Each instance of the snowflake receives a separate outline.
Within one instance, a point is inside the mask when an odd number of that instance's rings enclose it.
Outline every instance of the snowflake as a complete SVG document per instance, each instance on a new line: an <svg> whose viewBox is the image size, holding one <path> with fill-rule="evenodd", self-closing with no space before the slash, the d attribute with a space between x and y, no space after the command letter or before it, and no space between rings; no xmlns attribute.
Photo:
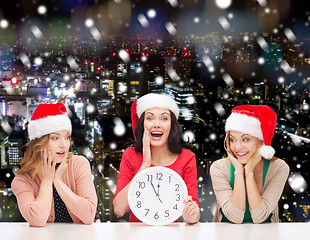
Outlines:
<svg viewBox="0 0 310 240"><path fill-rule="evenodd" d="M178 0L168 0L168 1L172 7L177 7L179 5Z"/></svg>
<svg viewBox="0 0 310 240"><path fill-rule="evenodd" d="M169 33L169 34L173 36L177 34L177 31L173 24L171 22L167 22L165 25L165 27Z"/></svg>
<svg viewBox="0 0 310 240"><path fill-rule="evenodd" d="M195 98L192 96L190 96L186 98L187 103L190 104L194 104L195 102Z"/></svg>
<svg viewBox="0 0 310 240"><path fill-rule="evenodd" d="M232 0L215 0L216 6L222 9L226 9L227 8L232 4Z"/></svg>
<svg viewBox="0 0 310 240"><path fill-rule="evenodd" d="M42 39L43 38L43 34L41 30L40 30L38 26L34 25L31 27L31 31L37 39Z"/></svg>
<svg viewBox="0 0 310 240"><path fill-rule="evenodd" d="M226 112L221 103L215 103L214 106L215 109L220 116L224 116L226 113Z"/></svg>
<svg viewBox="0 0 310 240"><path fill-rule="evenodd" d="M111 150L115 150L117 148L117 144L113 142L114 143L111 143L109 147L110 147Z"/></svg>
<svg viewBox="0 0 310 240"><path fill-rule="evenodd" d="M263 37L259 36L257 39L257 42L262 49L264 50L268 50L269 47L267 42L266 41Z"/></svg>
<svg viewBox="0 0 310 240"><path fill-rule="evenodd" d="M265 58L261 57L259 57L258 60L258 64L263 65L265 62Z"/></svg>
<svg viewBox="0 0 310 240"><path fill-rule="evenodd" d="M219 16L218 21L224 30L228 30L230 28L230 24L225 17L220 17Z"/></svg>
<svg viewBox="0 0 310 240"><path fill-rule="evenodd" d="M36 57L35 59L34 57L34 62L37 66L41 66L43 63L43 59L40 57Z"/></svg>
<svg viewBox="0 0 310 240"><path fill-rule="evenodd" d="M142 14L139 14L137 17L137 18L141 25L145 28L149 26L149 22L146 17Z"/></svg>
<svg viewBox="0 0 310 240"><path fill-rule="evenodd" d="M153 9L149 9L147 13L148 17L151 18L155 18L157 14L155 10Z"/></svg>
<svg viewBox="0 0 310 240"><path fill-rule="evenodd" d="M297 172L293 173L292 173L289 178L288 181L289 184L295 193L301 193L305 191L306 188L307 190L307 184L303 177L300 173L295 173Z"/></svg>
<svg viewBox="0 0 310 240"><path fill-rule="evenodd" d="M8 27L9 23L6 19L2 19L0 22L0 27L4 29Z"/></svg>
<svg viewBox="0 0 310 240"><path fill-rule="evenodd" d="M209 56L205 55L206 56L203 56L202 60L205 65L208 69L210 73L214 72L215 69L212 61Z"/></svg>
<svg viewBox="0 0 310 240"><path fill-rule="evenodd" d="M223 79L227 85L231 87L232 86L234 85L234 81L228 73L224 73L226 74L223 74Z"/></svg>
<svg viewBox="0 0 310 240"><path fill-rule="evenodd" d="M89 113L90 114L95 112L95 106L91 104L88 104L86 108L87 113Z"/></svg>
<svg viewBox="0 0 310 240"><path fill-rule="evenodd" d="M126 63L129 63L130 62L130 58L127 52L125 51L127 50L121 49L118 53L119 57Z"/></svg>
<svg viewBox="0 0 310 240"><path fill-rule="evenodd" d="M155 83L159 85L162 85L164 82L164 78L161 76L156 76L155 79Z"/></svg>
<svg viewBox="0 0 310 240"><path fill-rule="evenodd" d="M214 141L215 139L216 141L217 135L215 133L211 133L209 136L210 140Z"/></svg>
<svg viewBox="0 0 310 240"><path fill-rule="evenodd" d="M43 15L47 13L47 7L43 5L40 5L37 10L40 15Z"/></svg>
<svg viewBox="0 0 310 240"><path fill-rule="evenodd" d="M113 120L113 121L115 125L114 129L113 130L115 135L118 136L123 136L126 132L126 128L124 124L120 118L119 117L115 117Z"/></svg>
<svg viewBox="0 0 310 240"><path fill-rule="evenodd" d="M188 142L190 143L194 141L195 137L195 135L192 131L188 130L183 133L183 138L184 142Z"/></svg>
<svg viewBox="0 0 310 240"><path fill-rule="evenodd" d="M284 31L284 33L289 40L292 41L296 40L296 37L292 30L288 28L285 28Z"/></svg>
<svg viewBox="0 0 310 240"><path fill-rule="evenodd" d="M88 29L89 28L93 27L94 23L93 19L89 18L85 20L85 25Z"/></svg>

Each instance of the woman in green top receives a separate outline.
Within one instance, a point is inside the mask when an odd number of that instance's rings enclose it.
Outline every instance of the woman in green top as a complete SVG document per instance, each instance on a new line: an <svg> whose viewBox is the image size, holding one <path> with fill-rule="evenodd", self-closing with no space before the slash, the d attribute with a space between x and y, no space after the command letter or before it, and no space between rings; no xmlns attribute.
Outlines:
<svg viewBox="0 0 310 240"><path fill-rule="evenodd" d="M210 168L212 182L216 197L217 203L217 208L213 220L217 222L248 223L279 222L277 205L289 173L289 169L287 165L283 160L273 157L275 150L270 146L276 124L276 114L271 108L265 105L241 105L234 108L231 115L227 119L225 127L226 135L224 146L229 157L214 162Z"/></svg>

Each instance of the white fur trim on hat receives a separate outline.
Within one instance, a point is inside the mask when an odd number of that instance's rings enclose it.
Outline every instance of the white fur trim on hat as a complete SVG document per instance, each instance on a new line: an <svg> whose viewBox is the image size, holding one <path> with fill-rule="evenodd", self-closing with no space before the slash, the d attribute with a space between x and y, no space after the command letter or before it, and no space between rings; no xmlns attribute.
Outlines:
<svg viewBox="0 0 310 240"><path fill-rule="evenodd" d="M137 100L137 104L136 108L137 110L137 114L139 118L147 109L158 108L164 109L168 109L173 112L177 119L179 115L179 110L177 105L175 101L170 97L166 95L162 94L149 93L141 97Z"/></svg>
<svg viewBox="0 0 310 240"><path fill-rule="evenodd" d="M70 118L65 114L62 115L49 116L46 118L44 118L36 120L31 120L28 126L28 129L29 139L32 140L57 131L68 130L71 135L72 129Z"/></svg>
<svg viewBox="0 0 310 240"><path fill-rule="evenodd" d="M245 133L263 140L263 135L261 129L261 124L259 120L257 118L245 115L245 114L232 113L226 120L225 129L226 132L230 130L238 131L239 132Z"/></svg>

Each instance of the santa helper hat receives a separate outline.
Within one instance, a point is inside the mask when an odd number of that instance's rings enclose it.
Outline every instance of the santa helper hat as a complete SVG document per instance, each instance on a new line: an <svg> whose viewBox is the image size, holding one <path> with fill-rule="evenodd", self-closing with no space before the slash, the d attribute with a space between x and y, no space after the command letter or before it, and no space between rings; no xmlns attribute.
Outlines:
<svg viewBox="0 0 310 240"><path fill-rule="evenodd" d="M67 115L67 111L65 106L61 102L56 104L42 104L38 105L33 114L28 126L28 131L29 139L32 140L57 131L68 130L71 135L72 130L71 121Z"/></svg>
<svg viewBox="0 0 310 240"><path fill-rule="evenodd" d="M274 148L270 145L273 137L276 125L277 118L276 114L269 106L263 105L241 105L233 108L231 114L226 121L225 131L233 130L248 134L258 138L264 142L264 145L259 149L259 153L266 159L272 158L275 152Z"/></svg>
<svg viewBox="0 0 310 240"><path fill-rule="evenodd" d="M164 94L161 94L149 93L137 99L137 100L133 102L132 107L132 111L131 115L133 134L134 134L137 123L142 114L148 109L156 108L167 109L174 113L175 117L178 119L179 114L179 110L177 105L175 101L170 97Z"/></svg>

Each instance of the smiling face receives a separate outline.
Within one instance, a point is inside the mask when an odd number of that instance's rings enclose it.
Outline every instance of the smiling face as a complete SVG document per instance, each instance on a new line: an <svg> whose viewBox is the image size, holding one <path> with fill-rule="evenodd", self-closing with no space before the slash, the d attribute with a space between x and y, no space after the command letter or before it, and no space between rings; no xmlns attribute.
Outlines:
<svg viewBox="0 0 310 240"><path fill-rule="evenodd" d="M150 132L151 138L151 143L150 143L152 147L156 147L163 146L168 143L168 138L170 133L171 125L171 120L170 111L167 109L156 108L152 108L145 111L144 124L144 128L145 128Z"/></svg>
<svg viewBox="0 0 310 240"><path fill-rule="evenodd" d="M61 162L66 160L69 152L69 150L71 143L71 137L70 132L66 130L64 130L60 131L54 132L49 135L49 141L47 149L47 151L51 151L51 155L53 160L56 158L57 163L61 163Z"/></svg>
<svg viewBox="0 0 310 240"><path fill-rule="evenodd" d="M228 135L229 147L232 152L241 164L245 164L249 162L250 161L252 157L258 149L258 148L261 144L261 141L257 138L248 134L243 133L236 131L230 131Z"/></svg>

